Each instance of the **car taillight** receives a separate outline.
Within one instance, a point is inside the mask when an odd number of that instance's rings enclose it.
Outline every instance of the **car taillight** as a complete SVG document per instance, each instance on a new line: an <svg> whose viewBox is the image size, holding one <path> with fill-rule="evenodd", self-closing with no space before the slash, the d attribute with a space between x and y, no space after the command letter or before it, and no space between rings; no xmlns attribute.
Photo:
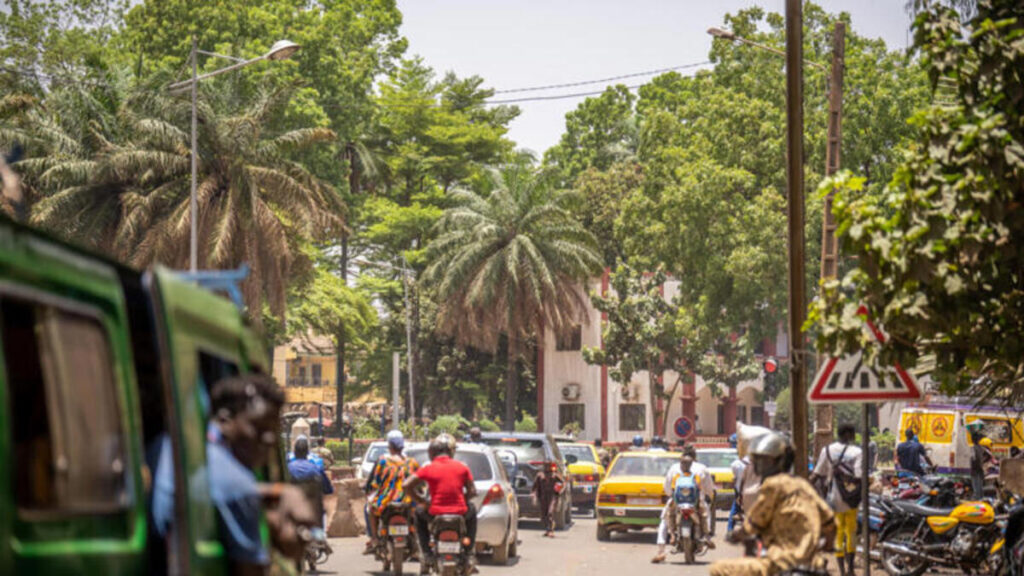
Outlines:
<svg viewBox="0 0 1024 576"><path fill-rule="evenodd" d="M493 484L487 492L481 504L485 506L493 502L500 502L504 496L504 492L502 488L499 484Z"/></svg>
<svg viewBox="0 0 1024 576"><path fill-rule="evenodd" d="M446 530L441 532L438 536L438 540L448 542L456 542L459 540L457 532L452 530Z"/></svg>
<svg viewBox="0 0 1024 576"><path fill-rule="evenodd" d="M624 504L626 501L626 495L609 494L599 494L599 502L609 504Z"/></svg>
<svg viewBox="0 0 1024 576"><path fill-rule="evenodd" d="M589 474L584 477L584 481L590 482L594 482L595 480L595 476L591 474Z"/></svg>

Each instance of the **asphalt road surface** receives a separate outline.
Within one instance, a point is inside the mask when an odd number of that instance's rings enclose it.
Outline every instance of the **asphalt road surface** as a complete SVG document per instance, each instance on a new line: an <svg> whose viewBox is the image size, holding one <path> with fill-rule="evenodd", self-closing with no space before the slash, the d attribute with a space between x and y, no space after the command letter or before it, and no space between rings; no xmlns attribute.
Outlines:
<svg viewBox="0 0 1024 576"><path fill-rule="evenodd" d="M726 515L720 512L715 541L718 548L699 558L696 565L685 566L682 555L669 555L667 562L661 565L651 565L650 560L656 551L654 530L615 534L611 542L597 542L595 520L588 517L575 516L573 525L566 531L556 532L555 538L544 538L539 522L526 520L520 522L519 558L506 566L490 565L486 556L480 556L480 576L623 576L641 569L644 574L685 575L699 576L709 574L709 563L714 560L741 556L741 548L723 543ZM364 538L331 539L334 553L318 574L329 574L363 576L381 576L381 564L371 556L362 556L361 552L365 542ZM404 572L415 576L420 568L417 562L405 564Z"/></svg>

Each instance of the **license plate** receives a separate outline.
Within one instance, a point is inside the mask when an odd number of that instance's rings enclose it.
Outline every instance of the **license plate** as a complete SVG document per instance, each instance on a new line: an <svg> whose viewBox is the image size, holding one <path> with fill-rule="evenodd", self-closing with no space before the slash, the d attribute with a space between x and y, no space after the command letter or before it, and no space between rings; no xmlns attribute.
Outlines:
<svg viewBox="0 0 1024 576"><path fill-rule="evenodd" d="M389 534L395 536L406 536L409 534L409 530L408 525L390 525L389 528Z"/></svg>
<svg viewBox="0 0 1024 576"><path fill-rule="evenodd" d="M587 494L589 494L593 492L593 486L589 486L589 485L583 487L583 492Z"/></svg>
<svg viewBox="0 0 1024 576"><path fill-rule="evenodd" d="M626 515L626 511L624 509L618 508L614 510L614 515L620 517L624 516Z"/></svg>
<svg viewBox="0 0 1024 576"><path fill-rule="evenodd" d="M661 505L661 498L646 498L632 497L628 499L629 504L635 505L648 506L654 506Z"/></svg>
<svg viewBox="0 0 1024 576"><path fill-rule="evenodd" d="M438 553L443 554L457 554L461 552L461 544L458 542L440 541L442 542L438 542Z"/></svg>
<svg viewBox="0 0 1024 576"><path fill-rule="evenodd" d="M683 526L681 529L681 534L684 538L688 538L691 537L691 527L687 526Z"/></svg>

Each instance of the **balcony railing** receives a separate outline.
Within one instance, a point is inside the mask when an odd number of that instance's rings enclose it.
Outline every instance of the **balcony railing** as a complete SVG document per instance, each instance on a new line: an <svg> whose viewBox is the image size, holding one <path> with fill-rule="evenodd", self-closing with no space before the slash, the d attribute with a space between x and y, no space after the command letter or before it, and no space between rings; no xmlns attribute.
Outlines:
<svg viewBox="0 0 1024 576"><path fill-rule="evenodd" d="M321 378L288 378L286 382L286 386L291 387L321 387L325 386L329 383Z"/></svg>

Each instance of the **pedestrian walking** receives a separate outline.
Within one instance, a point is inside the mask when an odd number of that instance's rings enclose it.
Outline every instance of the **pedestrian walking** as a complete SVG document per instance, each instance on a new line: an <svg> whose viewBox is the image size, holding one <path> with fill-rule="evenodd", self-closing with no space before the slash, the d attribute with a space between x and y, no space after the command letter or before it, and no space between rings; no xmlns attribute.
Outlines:
<svg viewBox="0 0 1024 576"><path fill-rule="evenodd" d="M853 424L841 424L838 433L838 440L823 449L812 474L812 478L825 480L828 486L826 500L834 512L837 530L836 535L835 552L839 566L841 576L853 576L856 547L857 519L857 508L861 498L860 486L862 450L854 445L856 432Z"/></svg>
<svg viewBox="0 0 1024 576"><path fill-rule="evenodd" d="M564 480L558 473L556 463L546 461L535 477L532 494L534 500L541 512L541 521L545 529L544 537L554 537L554 525L555 509L557 505L557 497L564 486Z"/></svg>

